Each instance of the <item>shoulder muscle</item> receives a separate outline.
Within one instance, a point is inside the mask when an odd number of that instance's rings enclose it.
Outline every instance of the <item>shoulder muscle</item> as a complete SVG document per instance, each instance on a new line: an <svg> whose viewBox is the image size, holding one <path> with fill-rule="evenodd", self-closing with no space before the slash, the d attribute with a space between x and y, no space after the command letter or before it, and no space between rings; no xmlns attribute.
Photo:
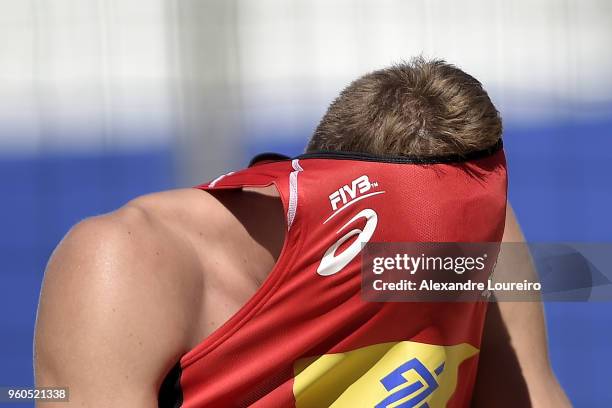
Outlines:
<svg viewBox="0 0 612 408"><path fill-rule="evenodd" d="M188 243L163 222L159 221L154 213L135 202L111 214L85 220L73 228L57 248L48 264L41 294L35 339L36 377L39 386L68 386L71 390L71 401L89 404L94 401L101 405L126 406L142 405L155 400L159 382L165 373L184 351L184 346L188 343L190 314L199 309L197 305L201 297L198 291L198 262Z"/></svg>

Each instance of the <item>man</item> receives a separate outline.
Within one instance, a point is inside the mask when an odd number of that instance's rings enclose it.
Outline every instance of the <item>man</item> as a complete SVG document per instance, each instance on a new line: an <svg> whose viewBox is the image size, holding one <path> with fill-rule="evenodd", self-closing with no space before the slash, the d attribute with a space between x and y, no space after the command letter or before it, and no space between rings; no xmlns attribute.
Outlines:
<svg viewBox="0 0 612 408"><path fill-rule="evenodd" d="M88 219L74 227L54 252L47 269L40 302L35 342L37 386L69 386L71 403L77 406L212 406L302 407L405 406L510 406L561 407L569 405L549 366L541 306L536 303L492 304L487 315L487 303L368 303L360 297L360 254L362 242L482 242L519 241L523 239L511 209L506 209L506 177L499 115L479 82L459 69L443 62L418 59L365 75L347 87L331 105L308 144L307 153L292 160L278 155L259 156L248 169L225 175L195 189L168 191L138 198L113 213Z"/></svg>

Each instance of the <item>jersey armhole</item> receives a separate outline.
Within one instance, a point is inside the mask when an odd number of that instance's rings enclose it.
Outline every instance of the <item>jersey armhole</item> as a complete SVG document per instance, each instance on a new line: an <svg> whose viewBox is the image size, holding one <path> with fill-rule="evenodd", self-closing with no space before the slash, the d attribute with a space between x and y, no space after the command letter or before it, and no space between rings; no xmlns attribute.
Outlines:
<svg viewBox="0 0 612 408"><path fill-rule="evenodd" d="M255 292L231 317L204 339L180 358L180 367L185 368L202 358L218 347L256 315L264 305L268 302L278 286L281 285L300 251L303 240L298 239L300 229L295 227L285 229L285 238L277 260L270 272L261 285ZM285 228L288 224L287 213L290 206L290 199L276 180L267 183L257 184L250 183L246 184L225 185L212 187L205 185L194 187L205 191L227 189L236 189L244 187L266 187L274 185L279 194L284 210Z"/></svg>

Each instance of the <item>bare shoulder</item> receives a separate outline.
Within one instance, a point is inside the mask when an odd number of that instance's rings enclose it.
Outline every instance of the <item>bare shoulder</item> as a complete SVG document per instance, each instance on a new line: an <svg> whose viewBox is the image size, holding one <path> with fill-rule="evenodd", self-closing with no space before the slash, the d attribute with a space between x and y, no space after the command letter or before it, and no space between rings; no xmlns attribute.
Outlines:
<svg viewBox="0 0 612 408"><path fill-rule="evenodd" d="M178 190L138 198L115 212L84 220L72 228L53 253L47 267L41 293L35 338L36 381L39 386L63 385L71 387L71 401L87 403L91 397L112 406L119 400L130 406L146 405L155 400L159 382L192 342L193 321L198 319L203 287L200 255L194 248L193 238L197 223L191 220L191 228L187 229L190 213L196 218L202 207L215 207L214 200L198 191Z"/></svg>
<svg viewBox="0 0 612 408"><path fill-rule="evenodd" d="M179 358L230 315L250 296L272 266L283 242L284 221L281 202L270 189L241 190L211 193L195 189L181 189L147 195L133 200L117 211L84 220L72 228L53 253L46 270L40 300L35 337L35 373L38 386L68 386L71 390L71 403L93 405L92 401L104 406L143 406L155 404L160 383Z"/></svg>
<svg viewBox="0 0 612 408"><path fill-rule="evenodd" d="M191 195L189 191L177 190L157 193L137 198L114 212L86 219L74 226L58 246L50 259L46 273L46 284L53 280L61 279L74 283L88 283L101 280L119 290L117 286L132 285L138 281L138 287L145 287L150 290L155 289L167 289L189 279L190 287L200 278L198 254L193 249L192 239L194 226L193 219L197 219L197 214L192 214L192 220L189 219L190 207L197 211L202 207L186 202L185 198Z"/></svg>

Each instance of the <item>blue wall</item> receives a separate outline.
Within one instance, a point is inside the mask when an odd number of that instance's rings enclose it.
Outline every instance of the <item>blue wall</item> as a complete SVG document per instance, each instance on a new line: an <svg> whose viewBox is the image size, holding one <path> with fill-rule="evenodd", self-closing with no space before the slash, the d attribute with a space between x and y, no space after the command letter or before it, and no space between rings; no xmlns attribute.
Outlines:
<svg viewBox="0 0 612 408"><path fill-rule="evenodd" d="M171 188L175 185L173 153L170 147L134 152L110 151L92 154L60 153L22 157L0 157L0 185L2 189L0 204L0 218L2 230L0 234L0 258L2 262L0 275L0 386L25 386L33 384L32 355L33 330L38 296L45 265L53 249L71 226L86 217L110 211L117 208L135 196L155 191Z"/></svg>
<svg viewBox="0 0 612 408"><path fill-rule="evenodd" d="M596 121L560 123L528 127L511 126L506 129L505 137L509 168L510 184L509 190L510 198L528 240L534 242L612 242L612 119ZM547 317L550 353L554 369L561 383L576 407L612 407L612 373L612 302L598 303L545 303Z"/></svg>

